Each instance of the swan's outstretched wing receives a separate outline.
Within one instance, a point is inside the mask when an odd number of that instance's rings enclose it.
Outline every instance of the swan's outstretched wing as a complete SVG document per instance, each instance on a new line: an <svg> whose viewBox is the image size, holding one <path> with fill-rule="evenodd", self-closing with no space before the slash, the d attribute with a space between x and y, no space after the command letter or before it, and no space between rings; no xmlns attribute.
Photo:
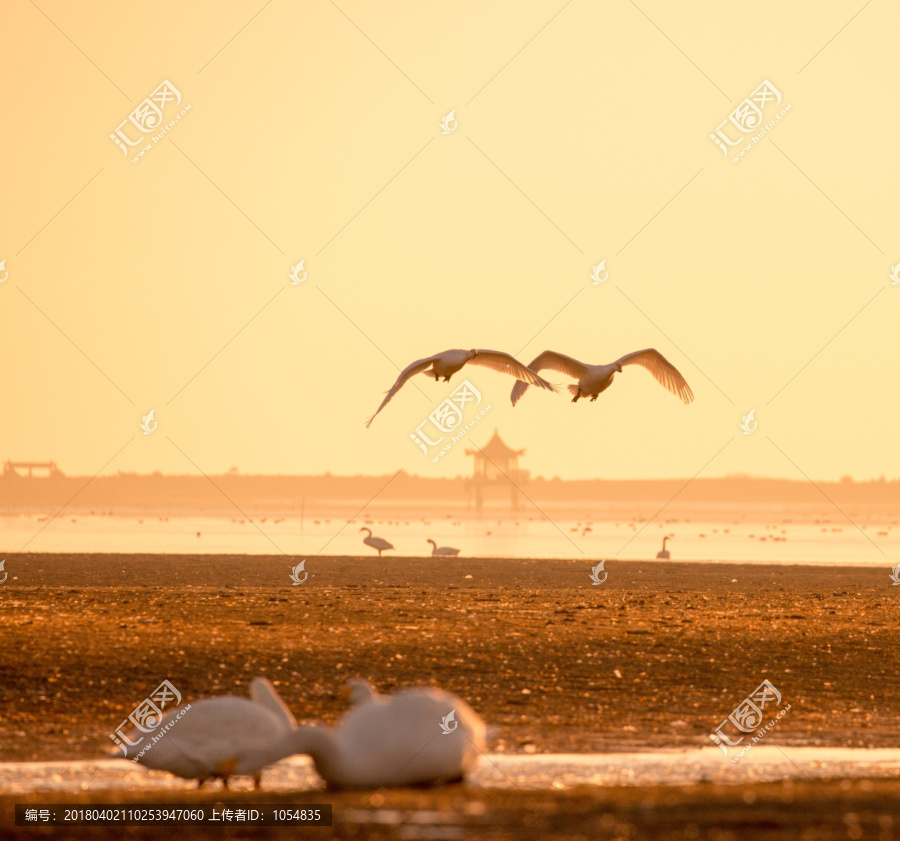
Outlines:
<svg viewBox="0 0 900 841"><path fill-rule="evenodd" d="M370 426L375 417L385 406L408 380L416 374L423 372L433 364L439 358L439 354L438 355L415 361L403 370L392 387L386 394L386 396L377 410L368 420L366 424L366 429Z"/></svg>
<svg viewBox="0 0 900 841"><path fill-rule="evenodd" d="M498 351L478 349L475 357L468 362L472 364L486 367L499 372L509 374L526 383L550 390L556 391L555 387L539 376L532 370L521 363L508 353Z"/></svg>
<svg viewBox="0 0 900 841"><path fill-rule="evenodd" d="M621 366L633 364L639 365L648 370L657 381L687 404L694 400L694 396L687 382L677 369L657 350L651 348L638 351L623 356L615 362Z"/></svg>
<svg viewBox="0 0 900 841"><path fill-rule="evenodd" d="M538 372L542 370L552 370L565 374L579 380L587 371L587 366L580 362L570 357L547 349L532 361L528 367L533 372ZM526 391L529 383L523 382L521 378L513 387L511 394L511 400L513 407Z"/></svg>

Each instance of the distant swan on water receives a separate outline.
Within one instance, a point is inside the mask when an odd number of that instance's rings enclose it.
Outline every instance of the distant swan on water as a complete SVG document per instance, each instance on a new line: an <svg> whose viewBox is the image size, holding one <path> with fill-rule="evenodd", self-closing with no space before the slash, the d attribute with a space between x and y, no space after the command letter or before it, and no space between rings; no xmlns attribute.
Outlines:
<svg viewBox="0 0 900 841"><path fill-rule="evenodd" d="M672 537L667 535L663 537L662 551L658 552L656 557L659 559L670 559L670 552L667 550L666 545L667 540L672 539Z"/></svg>
<svg viewBox="0 0 900 841"><path fill-rule="evenodd" d="M431 556L457 556L460 550L452 547L438 547L433 539L427 539L427 541L432 547Z"/></svg>
<svg viewBox="0 0 900 841"><path fill-rule="evenodd" d="M370 529L363 527L360 532L365 531L369 534L363 539L363 543L377 550L380 557L384 550L394 549L393 545L387 541L379 537L373 537Z"/></svg>

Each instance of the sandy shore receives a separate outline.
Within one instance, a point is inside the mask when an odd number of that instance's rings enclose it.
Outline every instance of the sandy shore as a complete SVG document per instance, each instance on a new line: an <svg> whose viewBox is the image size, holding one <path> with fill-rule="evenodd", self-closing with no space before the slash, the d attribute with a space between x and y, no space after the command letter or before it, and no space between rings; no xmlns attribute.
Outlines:
<svg viewBox="0 0 900 841"><path fill-rule="evenodd" d="M607 561L607 582L592 587L589 562L402 558L309 558L305 583L293 587L287 573L295 558L252 556L24 555L8 558L9 580L0 588L2 760L94 758L112 746L108 733L166 677L189 699L215 693L244 692L251 676L264 674L275 682L299 719L334 721L345 709L336 692L347 677L364 675L385 691L411 683L434 683L465 697L493 727L492 749L499 752L575 752L711 745L707 734L766 677L779 688L792 710L766 737L766 745L900 746L900 634L895 591L885 568L837 568ZM888 838L900 807L900 785L883 782L772 784L745 796L745 789L703 785L683 789L593 790L545 794L465 790L381 793L383 807L457 810L463 827L480 827L477 837L786 838L817 830L806 838ZM347 827L333 837L394 837L395 826ZM348 808L373 808L366 794L343 794ZM848 834L847 814L867 827L865 835ZM743 819L758 829L732 835ZM729 805L709 815L699 803ZM785 812L785 798L801 811ZM314 802L308 792L294 802ZM153 832L129 830L131 838Z"/></svg>
<svg viewBox="0 0 900 841"><path fill-rule="evenodd" d="M7 561L10 578L2 587L0 693L6 720L1 736L4 760L91 758L112 745L108 733L166 677L189 699L212 693L245 692L249 678L263 674L275 681L299 718L334 721L344 708L335 695L346 677L364 675L385 691L409 683L432 682L464 696L496 729L493 749L562 752L711 744L707 734L766 677L792 706L791 712L767 738L767 744L900 747L900 651L896 599L886 569L607 562L608 579L602 586L591 585L588 562L321 558L307 560L308 580L293 587L288 576L291 559L272 557L22 555Z"/></svg>

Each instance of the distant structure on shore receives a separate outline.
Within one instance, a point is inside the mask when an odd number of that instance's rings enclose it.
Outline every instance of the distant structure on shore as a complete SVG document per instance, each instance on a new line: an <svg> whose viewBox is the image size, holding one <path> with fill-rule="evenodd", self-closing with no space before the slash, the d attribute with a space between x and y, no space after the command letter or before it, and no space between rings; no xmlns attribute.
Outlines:
<svg viewBox="0 0 900 841"><path fill-rule="evenodd" d="M46 471L47 478L60 478L64 475L58 468L54 461L42 462L13 462L9 460L4 462L3 471L3 477L10 477L23 478L18 470L28 470L28 478L33 478L33 470Z"/></svg>
<svg viewBox="0 0 900 841"><path fill-rule="evenodd" d="M484 502L485 489L500 488L510 493L510 506L515 511L518 507L518 488L527 482L530 474L518 467L518 458L526 453L524 449L518 450L511 449L500 437L496 428L494 434L483 448L473 450L465 449L466 454L474 457L473 475L465 480L467 496L470 506L473 499L477 510L482 510Z"/></svg>
<svg viewBox="0 0 900 841"><path fill-rule="evenodd" d="M648 504L655 510L677 497L676 506L691 507L802 505L822 517L822 506L833 513L833 506L881 506L895 524L900 506L900 478L857 481L846 475L837 481L808 481L746 476L643 479L567 479L534 475L518 466L526 450L509 447L496 431L483 448L473 446L465 452L475 460L472 474L447 477L414 475L403 470L383 475L318 475L242 474L233 468L222 474L164 474L158 471L145 474L119 471L94 475L64 474L54 461L4 461L0 477L0 516L25 511L68 510L107 515L135 512L234 515L234 500L239 500L244 511L302 517L310 511L377 501L381 506L467 508L480 511L537 506L575 507L585 513ZM526 484L528 505L521 503Z"/></svg>

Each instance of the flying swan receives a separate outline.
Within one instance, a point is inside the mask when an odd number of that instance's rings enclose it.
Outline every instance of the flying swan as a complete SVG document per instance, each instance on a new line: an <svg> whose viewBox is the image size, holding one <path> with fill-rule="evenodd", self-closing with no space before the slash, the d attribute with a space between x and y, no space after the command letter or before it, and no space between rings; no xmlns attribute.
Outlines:
<svg viewBox="0 0 900 841"><path fill-rule="evenodd" d="M444 382L449 382L450 377L469 363L489 368L495 371L509 374L528 384L555 391L556 388L505 352L489 350L469 350L453 349L413 362L403 370L377 410L366 422L367 429L377 415L408 380L416 374L423 373L437 381L443 378Z"/></svg>
<svg viewBox="0 0 900 841"><path fill-rule="evenodd" d="M694 396L688 384L678 370L655 349L650 348L624 355L611 364L589 365L557 352L546 350L532 361L529 368L536 372L550 369L577 379L577 384L569 384L568 388L573 397L572 402L588 397L593 401L611 385L615 374L621 372L624 365L639 365L647 369L656 380L687 404L693 402ZM511 402L514 407L530 384L520 379L514 386L511 393Z"/></svg>

